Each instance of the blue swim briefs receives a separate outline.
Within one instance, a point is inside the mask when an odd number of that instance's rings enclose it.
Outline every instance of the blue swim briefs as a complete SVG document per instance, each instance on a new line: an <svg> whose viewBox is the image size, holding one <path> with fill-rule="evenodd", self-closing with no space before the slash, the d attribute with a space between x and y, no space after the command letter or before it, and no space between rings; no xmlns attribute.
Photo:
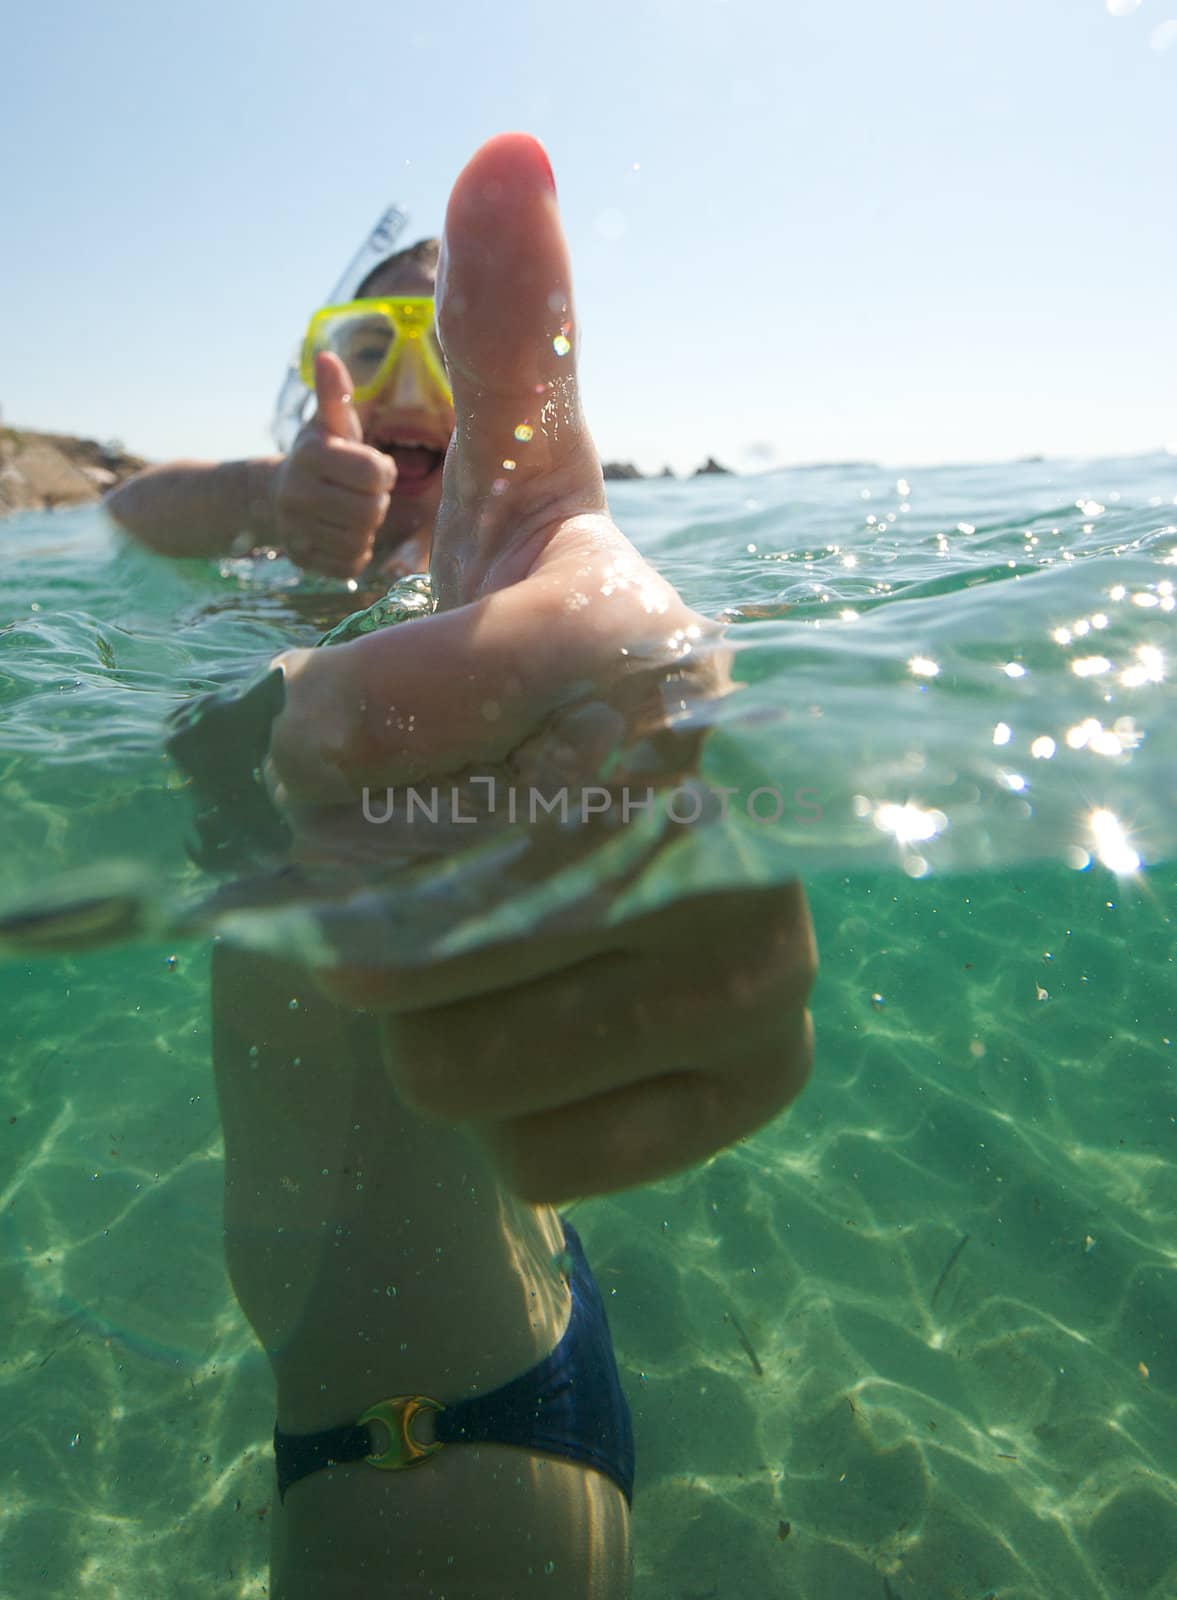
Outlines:
<svg viewBox="0 0 1177 1600"><path fill-rule="evenodd" d="M603 1302L575 1228L563 1221L572 1303L569 1325L556 1348L534 1368L491 1393L447 1404L435 1414L435 1437L441 1444L480 1443L508 1444L581 1463L605 1474L620 1487L628 1504L632 1505L635 1458L631 1416L621 1385ZM276 1427L274 1438L280 1500L294 1482L329 1465L366 1459L373 1451L368 1429L355 1423L308 1435L283 1434Z"/></svg>

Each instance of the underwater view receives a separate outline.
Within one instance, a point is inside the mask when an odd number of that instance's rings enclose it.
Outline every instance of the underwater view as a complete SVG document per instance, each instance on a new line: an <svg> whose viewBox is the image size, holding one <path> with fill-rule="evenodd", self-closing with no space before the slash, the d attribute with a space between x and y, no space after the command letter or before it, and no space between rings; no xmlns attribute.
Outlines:
<svg viewBox="0 0 1177 1600"><path fill-rule="evenodd" d="M237 696L281 650L407 625L434 605L425 576L367 589L306 575L279 555L165 562L124 538L99 508L21 513L0 522L4 596L0 625L0 1004L6 1048L0 1107L1 1596L266 1596L274 1485L274 1378L230 1285L224 1250L225 1145L210 1061L211 942L336 966L415 969L517 937L615 925L697 894L802 880L820 951L813 1077L785 1115L672 1178L569 1204L607 1311L637 1448L631 1551L635 1600L1171 1600L1177 1592L1177 937L1172 912L1177 874L1177 455L1135 457L893 469L861 464L609 485L615 522L692 607L723 625L724 692L681 699L670 719L686 750L672 798L576 844L550 819L493 830L465 850L413 856L400 832L385 864L339 858L291 876L260 850L218 852L195 822L200 800L174 735L197 696ZM601 782L643 770L631 751L610 747ZM567 1592L565 1575L537 1549L552 1595Z"/></svg>

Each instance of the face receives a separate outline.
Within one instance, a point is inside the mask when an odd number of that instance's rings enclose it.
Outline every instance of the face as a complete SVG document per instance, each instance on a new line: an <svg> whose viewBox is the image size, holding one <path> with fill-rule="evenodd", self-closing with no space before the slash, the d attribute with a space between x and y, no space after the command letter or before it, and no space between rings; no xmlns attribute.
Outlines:
<svg viewBox="0 0 1177 1600"><path fill-rule="evenodd" d="M392 457L397 467L397 482L377 541L374 565L389 564L393 572L421 571L427 566L430 540L441 499L443 458L455 424L453 407L411 345L396 365L385 389L356 406L366 443ZM433 273L404 264L379 271L362 287L362 298L434 294Z"/></svg>

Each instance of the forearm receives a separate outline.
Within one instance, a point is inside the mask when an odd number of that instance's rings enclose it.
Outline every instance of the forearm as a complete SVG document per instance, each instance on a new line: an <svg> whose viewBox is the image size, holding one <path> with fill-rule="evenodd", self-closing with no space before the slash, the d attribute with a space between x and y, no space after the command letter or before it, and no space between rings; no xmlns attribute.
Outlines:
<svg viewBox="0 0 1177 1600"><path fill-rule="evenodd" d="M251 532L259 543L274 540L272 484L282 457L268 457L222 463L176 462L146 469L111 492L105 499L106 509L125 531L154 551L177 557L211 556L227 552L240 533Z"/></svg>

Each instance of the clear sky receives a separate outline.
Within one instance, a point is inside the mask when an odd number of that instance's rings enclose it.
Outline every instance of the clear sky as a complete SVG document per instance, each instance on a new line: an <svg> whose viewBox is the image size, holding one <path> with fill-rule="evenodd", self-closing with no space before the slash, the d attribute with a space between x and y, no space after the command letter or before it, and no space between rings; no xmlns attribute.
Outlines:
<svg viewBox="0 0 1177 1600"><path fill-rule="evenodd" d="M903 462L1147 451L1177 438L1177 0L514 0L450 0L434 7L366 0L335 9L305 0L44 0L10 10L4 28L0 145L5 153L0 220L0 404L6 422L117 439L154 459L264 452L275 391L307 318L389 200L408 206L414 236L438 230L450 182L482 138L521 127L543 138L553 162L575 267L586 409L603 456L689 470L708 452L742 466L851 457Z"/></svg>

